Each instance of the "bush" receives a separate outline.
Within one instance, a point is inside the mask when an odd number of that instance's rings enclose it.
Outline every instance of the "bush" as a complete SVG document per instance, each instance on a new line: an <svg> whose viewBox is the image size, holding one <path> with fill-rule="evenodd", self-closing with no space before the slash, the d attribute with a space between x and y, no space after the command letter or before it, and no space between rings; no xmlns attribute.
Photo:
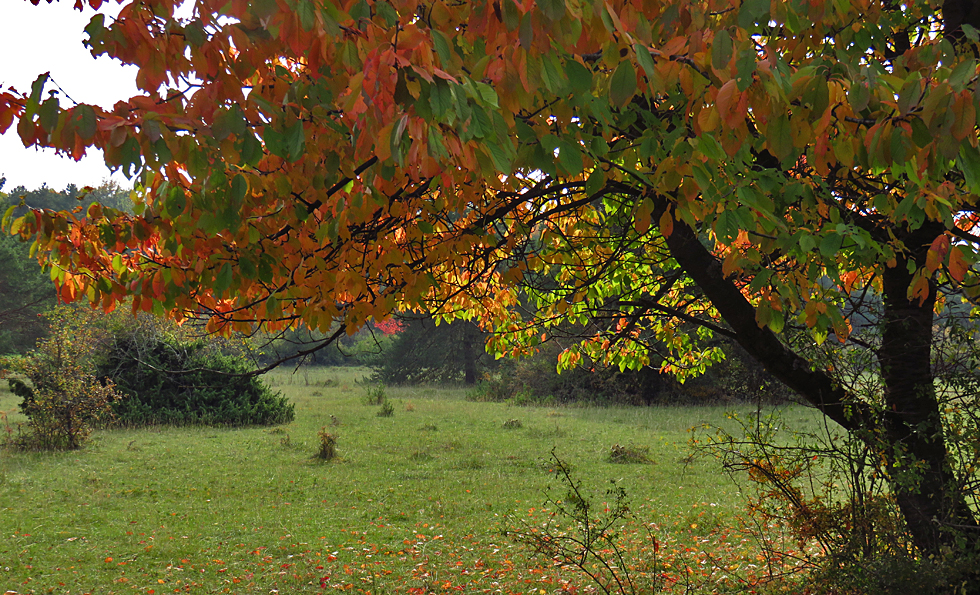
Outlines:
<svg viewBox="0 0 980 595"><path fill-rule="evenodd" d="M243 358L222 352L210 341L188 339L150 319L142 319L136 324L131 324L116 332L113 342L99 368L99 373L115 382L119 390L130 397L114 405L118 422L136 426L155 424L185 425L190 424L244 426L289 423L294 417L294 407L286 398L264 386L256 376L248 375L249 367Z"/></svg>
<svg viewBox="0 0 980 595"><path fill-rule="evenodd" d="M6 358L4 368L15 376L8 380L12 392L21 398L20 409L28 418L29 433L16 439L15 444L22 448L46 450L72 450L80 448L96 426L108 423L112 418L112 404L120 402L120 397L111 381L100 380L96 373L98 347L105 339L105 332L92 322L94 314L78 312L63 306L46 315L52 326L49 336L38 343L36 348L22 358Z"/></svg>

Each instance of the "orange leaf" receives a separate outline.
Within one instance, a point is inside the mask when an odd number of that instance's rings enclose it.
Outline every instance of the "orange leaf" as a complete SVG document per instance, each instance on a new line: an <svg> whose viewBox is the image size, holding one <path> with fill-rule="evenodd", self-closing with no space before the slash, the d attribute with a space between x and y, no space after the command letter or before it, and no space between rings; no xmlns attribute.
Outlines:
<svg viewBox="0 0 980 595"><path fill-rule="evenodd" d="M668 210L664 212L660 218L659 225L661 233L664 237L669 237L672 233L674 221Z"/></svg>
<svg viewBox="0 0 980 595"><path fill-rule="evenodd" d="M960 246L957 246L949 252L949 261L948 266L949 274L958 282L962 282L969 267L969 265L964 257L964 248Z"/></svg>

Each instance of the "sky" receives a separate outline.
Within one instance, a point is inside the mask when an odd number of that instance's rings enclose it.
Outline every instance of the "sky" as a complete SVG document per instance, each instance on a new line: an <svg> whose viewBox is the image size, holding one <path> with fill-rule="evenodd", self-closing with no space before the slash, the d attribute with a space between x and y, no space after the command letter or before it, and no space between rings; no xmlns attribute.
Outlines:
<svg viewBox="0 0 980 595"><path fill-rule="evenodd" d="M3 90L12 86L20 92L29 92L32 83L41 73L50 72L53 79L75 101L109 108L119 100L128 98L138 93L135 83L136 69L105 57L94 59L82 42L87 36L83 31L95 11L88 9L82 14L73 9L74 0L61 0L49 5L45 0L35 7L27 0L0 0L0 82ZM9 191L21 184L30 190L44 185L60 191L71 182L80 187L88 185L96 186L111 175L102 158L101 152L90 149L81 162L57 155L51 150L40 151L24 147L13 125L0 139L0 175L7 178L2 190ZM116 2L104 4L100 12L115 13L118 9ZM119 172L110 178L127 187L132 184Z"/></svg>

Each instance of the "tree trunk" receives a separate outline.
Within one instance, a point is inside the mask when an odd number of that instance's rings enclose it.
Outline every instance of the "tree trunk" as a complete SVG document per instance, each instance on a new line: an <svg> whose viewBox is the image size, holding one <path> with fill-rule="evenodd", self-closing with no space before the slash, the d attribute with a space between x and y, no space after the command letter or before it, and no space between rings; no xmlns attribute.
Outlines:
<svg viewBox="0 0 980 595"><path fill-rule="evenodd" d="M835 384L833 380L790 349L768 328L757 325L754 308L734 283L723 274L721 265L686 223L674 220L672 233L665 239L672 256L695 282L735 333L740 345L775 376L848 431L858 435L882 455L889 473L889 482L916 546L925 554L939 554L943 545L950 545L955 537L953 529L967 533L971 543L980 539L977 522L963 495L956 490L944 438L938 399L933 384L931 361L933 313L936 296L933 286L926 301L909 300L908 293L912 277L904 260L884 272L884 312L882 346L878 354L885 386L885 412L879 415L867 404ZM906 246L918 246L913 262L923 262L933 235L926 242L907 237ZM928 237L930 230L919 230L914 236ZM657 217L663 213L667 204L661 203Z"/></svg>
<svg viewBox="0 0 980 595"><path fill-rule="evenodd" d="M941 545L951 545L954 537L949 528L976 531L977 523L962 495L955 489L931 365L931 351L936 290L932 282L925 300L907 297L913 275L908 272L906 260L900 259L895 267L885 269L883 276L884 306L882 340L878 355L884 387L884 410L882 418L884 441L880 446L886 458L890 484L917 548L925 552L938 552ZM920 248L921 258L915 261L924 262L926 248Z"/></svg>

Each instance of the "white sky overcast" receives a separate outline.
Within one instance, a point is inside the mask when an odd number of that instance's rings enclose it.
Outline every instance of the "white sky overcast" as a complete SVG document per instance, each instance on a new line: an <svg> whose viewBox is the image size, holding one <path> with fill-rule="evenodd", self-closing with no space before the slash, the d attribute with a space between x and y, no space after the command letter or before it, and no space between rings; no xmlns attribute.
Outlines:
<svg viewBox="0 0 980 595"><path fill-rule="evenodd" d="M87 37L84 30L95 11L88 9L82 13L73 9L74 0L61 0L49 5L45 0L35 7L27 0L0 0L0 57L0 86L5 89L12 86L20 92L29 92L31 84L41 73L50 72L53 79L75 101L109 108L118 101L129 98L138 92L135 83L136 69L103 56L96 60L82 42ZM8 179L2 189L8 192L21 184L30 191L44 184L59 191L69 184L97 186L112 173L105 165L100 151L90 149L81 162L57 155L51 150L40 151L25 148L16 131L16 123L0 138L0 175ZM116 2L106 2L99 12L114 14L119 11ZM112 178L126 188L132 184L118 171ZM62 95L62 106L68 102Z"/></svg>

